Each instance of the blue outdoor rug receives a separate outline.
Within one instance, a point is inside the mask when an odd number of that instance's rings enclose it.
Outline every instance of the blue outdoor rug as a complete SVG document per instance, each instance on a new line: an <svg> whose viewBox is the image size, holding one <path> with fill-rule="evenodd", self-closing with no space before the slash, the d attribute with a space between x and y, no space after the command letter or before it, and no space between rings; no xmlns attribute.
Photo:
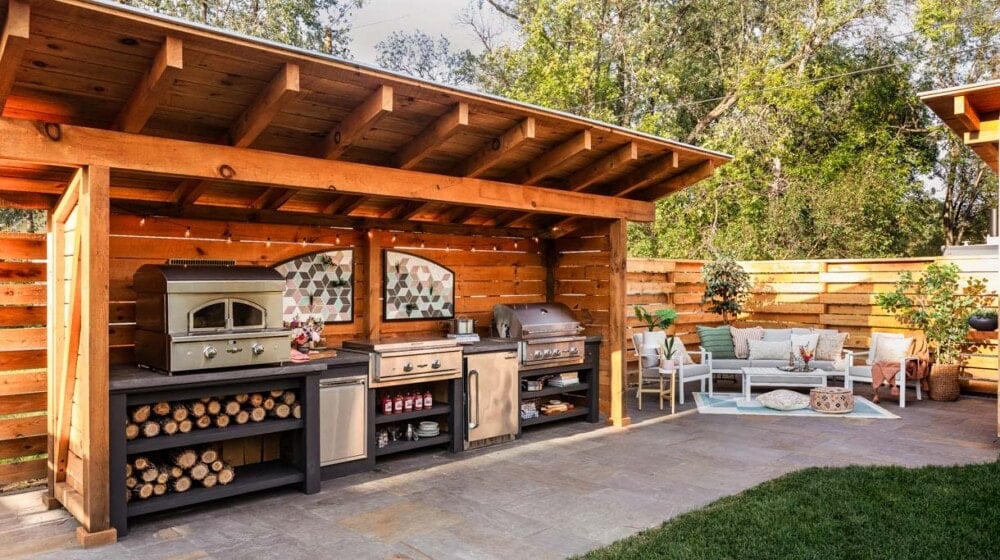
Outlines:
<svg viewBox="0 0 1000 560"><path fill-rule="evenodd" d="M734 414L777 416L802 416L828 418L880 418L899 419L896 415L862 397L855 395L855 407L852 412L844 414L834 414L820 413L808 408L790 411L783 411L771 409L763 406L754 397L747 401L741 393L716 393L710 398L707 393L695 392L694 396L699 414Z"/></svg>

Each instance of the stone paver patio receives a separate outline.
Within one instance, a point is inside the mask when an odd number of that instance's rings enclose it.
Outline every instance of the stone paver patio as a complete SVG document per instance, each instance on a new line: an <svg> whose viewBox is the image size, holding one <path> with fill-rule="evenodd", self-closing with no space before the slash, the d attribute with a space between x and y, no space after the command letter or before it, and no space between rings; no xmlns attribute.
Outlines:
<svg viewBox="0 0 1000 560"><path fill-rule="evenodd" d="M64 510L42 511L38 491L0 497L0 542L4 558L113 559L349 558L353 559L560 558L594 549L693 509L791 471L811 466L838 466L854 464L943 465L996 461L1000 445L995 435L997 404L992 398L965 396L955 403L909 400L904 410L885 397L882 405L903 418L899 420L861 420L699 415L690 401L673 417L663 416L649 396L641 413L632 409L633 426L621 429L571 422L536 428L515 443L452 456L444 452L417 453L382 463L377 471L324 482L321 493L307 496L289 488L136 519L129 535L113 545L91 550L80 549L73 537L76 523ZM738 392L738 388L719 384L717 390ZM869 387L858 387L859 394L870 394Z"/></svg>

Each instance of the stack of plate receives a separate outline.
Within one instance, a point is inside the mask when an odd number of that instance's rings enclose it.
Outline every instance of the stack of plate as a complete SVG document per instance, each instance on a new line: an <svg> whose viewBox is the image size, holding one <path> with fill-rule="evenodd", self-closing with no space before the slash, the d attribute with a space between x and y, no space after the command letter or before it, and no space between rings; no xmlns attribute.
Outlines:
<svg viewBox="0 0 1000 560"><path fill-rule="evenodd" d="M432 421L423 421L420 422L416 431L416 434L421 437L434 437L440 435L440 430L438 422Z"/></svg>

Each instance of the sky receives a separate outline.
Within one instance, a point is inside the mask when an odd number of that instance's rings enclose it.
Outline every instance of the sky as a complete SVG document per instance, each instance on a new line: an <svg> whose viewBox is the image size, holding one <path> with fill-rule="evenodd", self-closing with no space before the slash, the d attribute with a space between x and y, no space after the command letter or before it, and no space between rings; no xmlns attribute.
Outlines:
<svg viewBox="0 0 1000 560"><path fill-rule="evenodd" d="M394 31L404 31L409 32L420 30L433 37L444 35L450 42L453 50L473 49L477 53L481 47L470 29L458 22L458 17L470 0L366 0L365 5L357 11L353 20L351 50L354 59L362 63L375 64L375 44Z"/></svg>

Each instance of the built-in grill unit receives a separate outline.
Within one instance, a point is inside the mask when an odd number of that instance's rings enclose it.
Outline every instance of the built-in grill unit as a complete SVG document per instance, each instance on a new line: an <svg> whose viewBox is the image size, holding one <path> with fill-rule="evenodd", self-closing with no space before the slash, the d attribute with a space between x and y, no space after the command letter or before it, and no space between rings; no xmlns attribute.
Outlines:
<svg viewBox="0 0 1000 560"><path fill-rule="evenodd" d="M348 340L343 343L343 348L358 350L370 353L369 368L369 386L375 388L396 386L410 383L436 381L459 378L462 374L462 350L455 339L419 337L403 337L380 340Z"/></svg>
<svg viewBox="0 0 1000 560"><path fill-rule="evenodd" d="M560 303L535 303L529 304L495 305L493 309L494 327L500 337L518 340L519 369L524 370L563 365L583 364L585 337L580 334L583 329L569 308Z"/></svg>
<svg viewBox="0 0 1000 560"><path fill-rule="evenodd" d="M282 308L285 280L277 271L266 267L168 264L164 265L143 265L133 276L134 289L137 293L135 351L138 364L169 374L189 371L273 364L289 359L291 331L283 326Z"/></svg>

